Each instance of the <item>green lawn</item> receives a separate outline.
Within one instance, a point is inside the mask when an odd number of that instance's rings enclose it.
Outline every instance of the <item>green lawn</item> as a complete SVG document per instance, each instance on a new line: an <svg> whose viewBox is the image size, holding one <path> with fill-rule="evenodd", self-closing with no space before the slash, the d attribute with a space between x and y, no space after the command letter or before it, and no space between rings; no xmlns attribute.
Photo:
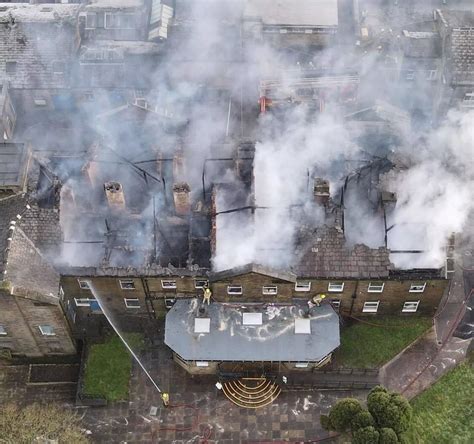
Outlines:
<svg viewBox="0 0 474 444"><path fill-rule="evenodd" d="M90 347L87 360L85 367L84 384L84 394L92 396L104 397L109 401L128 399L129 381L132 364L132 357L118 336L114 335L107 338L105 343L95 344ZM135 333L126 335L127 342L135 352L143 348L143 336Z"/></svg>
<svg viewBox="0 0 474 444"><path fill-rule="evenodd" d="M432 319L427 317L380 317L364 318L368 323L382 325L382 327L367 324L363 322L357 322L341 329L341 346L336 352L334 358L335 367L358 368L377 368L391 359L432 326Z"/></svg>
<svg viewBox="0 0 474 444"><path fill-rule="evenodd" d="M405 443L450 444L474 443L474 368L469 363L463 363L445 375L434 385L411 402L414 410L414 416L412 426L404 438Z"/></svg>

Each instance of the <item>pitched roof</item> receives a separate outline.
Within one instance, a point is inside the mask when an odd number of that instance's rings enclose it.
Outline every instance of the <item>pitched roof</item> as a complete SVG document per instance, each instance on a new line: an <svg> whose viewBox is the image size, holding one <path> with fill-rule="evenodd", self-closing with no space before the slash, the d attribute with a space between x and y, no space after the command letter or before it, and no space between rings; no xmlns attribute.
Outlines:
<svg viewBox="0 0 474 444"><path fill-rule="evenodd" d="M230 269L212 273L210 275L210 281L217 281L249 273L255 273L290 282L296 282L296 275L290 272L276 270L256 264L251 263L243 266L237 267Z"/></svg>
<svg viewBox="0 0 474 444"><path fill-rule="evenodd" d="M358 244L351 247L347 245L344 235L341 231L333 227L323 226L309 233L301 233L297 255L299 260L292 270L300 277L331 278L377 278L388 277L390 268L389 251L384 247L374 249L362 244Z"/></svg>

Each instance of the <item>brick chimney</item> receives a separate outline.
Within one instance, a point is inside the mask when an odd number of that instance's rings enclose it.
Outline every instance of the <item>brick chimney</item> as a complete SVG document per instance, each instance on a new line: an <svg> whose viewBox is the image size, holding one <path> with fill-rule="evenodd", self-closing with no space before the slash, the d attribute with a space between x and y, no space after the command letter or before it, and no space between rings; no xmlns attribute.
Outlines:
<svg viewBox="0 0 474 444"><path fill-rule="evenodd" d="M121 210L125 209L125 199L123 190L122 185L118 182L106 182L104 185L106 196L110 209L115 210Z"/></svg>
<svg viewBox="0 0 474 444"><path fill-rule="evenodd" d="M173 197L175 206L175 210L176 214L181 216L185 216L189 214L191 209L190 196L190 188L188 184L184 182L179 182L181 183L176 183L173 187Z"/></svg>
<svg viewBox="0 0 474 444"><path fill-rule="evenodd" d="M313 190L315 202L321 205L325 205L329 202L330 194L330 190L329 181L321 178L316 178L314 181L314 186Z"/></svg>
<svg viewBox="0 0 474 444"><path fill-rule="evenodd" d="M184 179L185 173L185 163L184 154L183 150L179 149L180 150L177 150L173 158L173 173L174 183L178 183Z"/></svg>

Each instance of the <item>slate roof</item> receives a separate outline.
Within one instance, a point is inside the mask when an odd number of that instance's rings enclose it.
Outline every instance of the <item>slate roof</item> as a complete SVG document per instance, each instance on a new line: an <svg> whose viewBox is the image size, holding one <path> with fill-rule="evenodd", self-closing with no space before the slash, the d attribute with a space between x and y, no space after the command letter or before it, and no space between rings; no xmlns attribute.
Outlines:
<svg viewBox="0 0 474 444"><path fill-rule="evenodd" d="M474 26L469 28L457 28L452 30L451 40L452 62L452 83L456 85L474 85Z"/></svg>
<svg viewBox="0 0 474 444"><path fill-rule="evenodd" d="M200 303L195 299L178 299L166 316L165 343L185 360L222 361L263 361L292 362L319 361L340 345L339 318L329 303L313 308L307 317L308 306L304 303L296 305L281 305L243 304L238 307L220 303L212 303L205 307L205 314L199 314ZM242 313L262 313L262 325L243 325ZM310 321L311 334L295 334L295 319L306 319ZM195 318L210 318L210 333L195 333Z"/></svg>
<svg viewBox="0 0 474 444"><path fill-rule="evenodd" d="M0 190L5 189L20 191L24 189L26 178L27 159L28 155L27 150L24 144L18 143L0 143Z"/></svg>
<svg viewBox="0 0 474 444"><path fill-rule="evenodd" d="M67 88L69 84L69 70L76 46L76 33L75 14L78 10L79 5L49 5L47 8L41 5L16 5L0 13L0 78L9 80L11 88ZM59 6L70 8L56 8ZM43 9L49 12L41 12ZM64 9L65 13L60 13Z"/></svg>
<svg viewBox="0 0 474 444"><path fill-rule="evenodd" d="M318 278L383 278L388 277L391 266L389 258L389 251L384 247L373 249L361 244L356 245L351 248L346 243L344 235L341 231L333 227L323 226L312 231L300 234L297 251L297 263L292 269L299 277Z"/></svg>

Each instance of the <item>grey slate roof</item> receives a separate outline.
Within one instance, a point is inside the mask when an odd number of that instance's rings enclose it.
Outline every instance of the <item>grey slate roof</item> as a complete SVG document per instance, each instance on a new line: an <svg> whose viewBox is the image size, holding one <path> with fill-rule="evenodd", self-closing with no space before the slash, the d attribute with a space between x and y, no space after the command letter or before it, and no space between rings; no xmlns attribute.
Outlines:
<svg viewBox="0 0 474 444"><path fill-rule="evenodd" d="M165 332L165 343L175 352L186 360L221 361L278 361L282 362L319 361L340 345L339 326L339 319L332 307L328 304L313 308L309 316L311 328L311 334L295 334L295 319L302 319L307 309L307 304L295 305L254 305L250 304L238 306L219 303L212 303L204 308L207 312L203 315L199 314L200 302L196 299L179 299L167 314ZM261 312L263 320L262 325L242 325L242 313ZM194 333L194 321L196 317L210 318L210 333Z"/></svg>
<svg viewBox="0 0 474 444"><path fill-rule="evenodd" d="M389 251L384 247L373 249L361 244L356 245L352 248L347 245L343 233L334 227L323 226L310 233L301 234L297 263L292 269L299 277L332 278L379 278L388 277L391 266L389 258Z"/></svg>

